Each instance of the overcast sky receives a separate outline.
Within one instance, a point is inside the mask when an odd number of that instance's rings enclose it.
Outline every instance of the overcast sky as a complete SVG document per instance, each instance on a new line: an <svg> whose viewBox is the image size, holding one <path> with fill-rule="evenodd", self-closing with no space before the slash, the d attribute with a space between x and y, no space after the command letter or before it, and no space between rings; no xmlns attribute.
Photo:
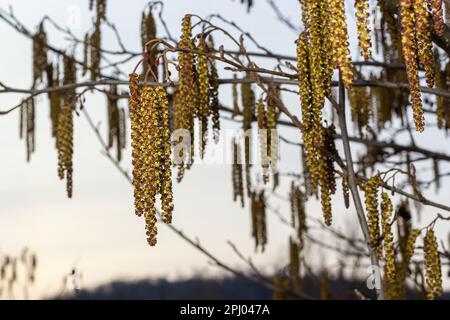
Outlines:
<svg viewBox="0 0 450 320"><path fill-rule="evenodd" d="M19 112L0 117L0 143L1 147L0 174L0 254L18 254L25 245L38 254L39 263L36 284L32 290L32 297L47 297L60 291L63 277L75 266L82 274L82 286L90 287L116 279L131 279L160 276L172 278L190 275L201 270L202 274L214 274L220 270L209 264L207 259L163 225L159 226L158 245L150 249L145 239L144 221L134 215L132 190L129 184L101 152L99 143L83 116L75 118L74 197L70 200L66 198L65 184L57 178L57 158L50 132L49 109L46 97L39 97L37 105L37 117L36 152L28 164L25 159L25 143L18 138ZM188 235L199 239L204 246L226 262L234 266L243 266L225 241L232 240L246 256L252 254L255 262L263 270L269 270L287 261L287 241L291 230L282 224L274 214L268 213L269 241L265 254L253 254L249 211L232 202L231 167L227 165L209 165L201 164L187 172L182 183L174 186L175 201L174 224ZM273 51L294 56L296 34L277 21L269 6L262 0L258 1L249 15L239 1L223 0L219 1L197 0L188 1L166 0L164 15L173 35L178 36L182 16L188 12L205 16L212 13L219 13L226 18L238 22L243 29L250 31L255 38ZM0 0L0 7L13 6L16 17L33 30L43 16L48 14L60 25L74 27L74 33L81 38L91 26L92 13L88 9L88 1L22 0ZM0 33L4 42L0 56L0 81L12 87L29 88L31 81L31 42L0 20ZM129 1L109 0L107 10L107 17L115 23L126 47L136 51L140 50L140 17L146 1L140 0ZM96 121L102 122L101 133L106 134L106 112L105 97L97 95L87 95L86 108ZM281 166L283 172L298 172L300 165L299 148L282 144ZM335 226L350 233L356 221L354 210L344 210L339 193L335 210ZM419 143L433 145L439 150L445 150L443 134L431 131L418 139ZM300 15L298 1L282 1L282 8L296 25ZM312 259L326 262L332 270L336 270L336 259L326 251L314 250ZM0 94L0 109L4 110L18 103L22 96L14 94ZM69 48L60 33L48 26L49 42L63 49ZM104 48L116 48L116 42L111 32L105 28L103 43ZM299 104L296 96L286 97L285 102L295 115L299 113ZM279 207L284 217L290 217L287 202L275 198L273 206ZM449 190L444 190L437 196L432 190L428 195L433 199L448 203ZM230 106L230 88L224 87L220 92L223 103ZM320 207L313 200L308 208L311 215L320 217ZM284 178L278 194L286 198L290 181ZM300 139L297 130L287 129L282 133L291 140ZM129 145L121 164L130 170ZM424 208L422 223L426 222L435 209ZM136 61L133 61L122 70L128 75ZM235 124L224 120L223 128L236 128ZM443 239L449 228L439 227ZM266 62L272 68L276 62ZM126 106L126 101L121 101L122 106ZM350 30L354 29L350 20Z"/></svg>

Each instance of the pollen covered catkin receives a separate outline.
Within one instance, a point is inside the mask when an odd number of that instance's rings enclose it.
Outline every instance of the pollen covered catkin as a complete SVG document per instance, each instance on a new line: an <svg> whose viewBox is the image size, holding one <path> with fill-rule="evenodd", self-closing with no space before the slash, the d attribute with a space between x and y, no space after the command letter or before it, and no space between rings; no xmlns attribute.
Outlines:
<svg viewBox="0 0 450 320"><path fill-rule="evenodd" d="M433 52L432 44L431 39L431 28L430 23L429 14L426 8L427 4L427 0L414 0L413 8L415 16L415 26L417 49L417 54L419 59L419 63L425 70L426 82L429 87L433 87L435 78L435 70Z"/></svg>
<svg viewBox="0 0 450 320"><path fill-rule="evenodd" d="M345 0L328 0L329 15L330 23L329 27L331 40L331 48L332 50L331 55L334 68L340 70L343 83L346 88L350 88L353 80L354 74L353 67L350 60L349 39L347 28L345 9Z"/></svg>
<svg viewBox="0 0 450 320"><path fill-rule="evenodd" d="M380 257L382 256L382 252L380 230L380 224L378 204L378 188L382 182L381 178L377 175L370 178L366 183L364 187L365 195L365 204L366 208L370 239L370 243L371 247L375 250L376 254Z"/></svg>
<svg viewBox="0 0 450 320"><path fill-rule="evenodd" d="M244 197L243 174L243 169L241 151L241 146L237 143L235 138L233 138L232 145L233 149L232 150L233 157L232 172L233 194L233 201L237 201L237 198L240 197L241 207L244 207Z"/></svg>
<svg viewBox="0 0 450 320"><path fill-rule="evenodd" d="M407 76L409 87L415 125L417 131L423 132L424 128L424 119L422 105L418 72L417 54L418 46L416 39L416 20L414 10L414 0L400 0L400 5L401 35L403 50L403 56L406 66Z"/></svg>
<svg viewBox="0 0 450 320"><path fill-rule="evenodd" d="M394 282L396 273L395 266L395 252L393 240L393 235L391 229L390 221L392 214L393 210L393 206L391 200L386 192L382 192L381 197L382 197L381 208L382 227L383 245L385 261L385 269L387 277Z"/></svg>
<svg viewBox="0 0 450 320"><path fill-rule="evenodd" d="M205 55L200 54L197 55L196 68L197 93L196 102L196 114L198 118L200 127L200 154L201 158L203 158L205 151L207 141L208 127L208 117L210 113L209 107L210 89L209 83L208 64L207 59ZM205 52L205 47L204 40L200 40L200 44L198 45L197 50Z"/></svg>
<svg viewBox="0 0 450 320"><path fill-rule="evenodd" d="M369 25L369 0L355 0L355 6L357 22L357 29L359 44L360 52L366 61L371 58L371 40L370 33L371 31Z"/></svg>
<svg viewBox="0 0 450 320"><path fill-rule="evenodd" d="M140 89L138 75L134 73L130 75L130 107L132 150L133 178L135 205L135 211L138 216L145 216L147 240L150 246L155 246L157 233L156 222L156 196L161 195L161 217L166 224L172 222L173 203L171 161L171 147L169 121L169 104L166 90L161 86L154 87L146 86Z"/></svg>
<svg viewBox="0 0 450 320"><path fill-rule="evenodd" d="M425 278L427 290L427 299L432 300L442 295L443 291L442 282L442 275L440 258L438 249L438 245L436 237L432 229L428 229L426 235L424 239L424 249L425 271Z"/></svg>

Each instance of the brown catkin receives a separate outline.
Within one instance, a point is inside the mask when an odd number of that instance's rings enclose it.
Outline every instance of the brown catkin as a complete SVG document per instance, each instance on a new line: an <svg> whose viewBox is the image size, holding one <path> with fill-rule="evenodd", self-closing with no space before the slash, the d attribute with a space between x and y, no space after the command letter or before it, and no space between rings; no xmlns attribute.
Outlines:
<svg viewBox="0 0 450 320"><path fill-rule="evenodd" d="M368 223L370 239L370 244L380 258L382 256L382 252L380 232L379 216L378 201L378 189L382 181L378 175L370 178L367 182L364 187L365 195L365 203L367 214Z"/></svg>
<svg viewBox="0 0 450 320"><path fill-rule="evenodd" d="M243 174L243 169L241 155L241 150L240 145L235 141L237 140L233 138L232 144L233 148L232 152L233 156L232 172L233 194L233 201L237 201L237 198L240 197L241 207L244 207L244 197Z"/></svg>
<svg viewBox="0 0 450 320"><path fill-rule="evenodd" d="M393 239L393 234L391 230L390 220L392 215L393 210L393 206L391 200L386 192L382 192L381 196L382 198L381 207L382 229L383 245L385 261L385 271L388 278L392 281L395 279L396 272L395 269L395 253Z"/></svg>
<svg viewBox="0 0 450 320"><path fill-rule="evenodd" d="M425 271L425 275L427 294L427 299L432 300L439 296L443 294L441 264L440 259L437 240L433 230L428 228L426 235L424 239L424 249Z"/></svg>
<svg viewBox="0 0 450 320"><path fill-rule="evenodd" d="M45 71L47 64L47 35L44 29L43 22L39 26L38 32L32 37L33 43L33 86L35 86L38 81L42 81Z"/></svg>
<svg viewBox="0 0 450 320"><path fill-rule="evenodd" d="M146 60L143 64L143 72L144 76L148 70L149 65L153 73L157 76L158 74L158 69L156 65L157 48L152 48L153 44L146 46L149 41L156 39L156 26L153 15L152 10L149 11L147 15L144 11L142 14L141 21L141 43L143 52L146 52Z"/></svg>
<svg viewBox="0 0 450 320"><path fill-rule="evenodd" d="M434 31L436 35L440 37L444 34L445 26L443 16L442 4L442 0L428 0L428 6L432 14Z"/></svg>
<svg viewBox="0 0 450 320"><path fill-rule="evenodd" d="M426 82L429 87L433 87L435 78L435 70L433 52L430 29L431 29L430 23L429 14L426 8L427 4L426 5L427 0L414 0L413 8L415 16L415 26L417 49L417 53L419 60L420 65L422 65L425 70Z"/></svg>
<svg viewBox="0 0 450 320"><path fill-rule="evenodd" d="M297 231L298 242L299 250L302 250L304 245L304 237L307 231L305 203L306 195L300 190L301 189L292 182L291 186L291 190L289 196L290 196L290 200L292 220L292 224L296 227Z"/></svg>
<svg viewBox="0 0 450 320"><path fill-rule="evenodd" d="M417 53L418 45L416 39L415 23L414 4L414 0L400 0L400 6L401 28L402 30L401 35L403 50L403 55L406 66L407 76L409 87L415 125L417 131L423 132L424 128L424 120L418 73Z"/></svg>
<svg viewBox="0 0 450 320"><path fill-rule="evenodd" d="M267 243L267 238L266 215L266 204L265 200L264 191L262 191L257 193L252 191L250 195L251 201L251 209L252 231L252 235L255 241L255 251L259 248L263 252Z"/></svg>
<svg viewBox="0 0 450 320"><path fill-rule="evenodd" d="M368 18L369 18L369 0L355 0L355 6L357 22L357 29L359 44L360 52L362 56L363 56L365 60L369 60L371 57L371 42L369 22Z"/></svg>
<svg viewBox="0 0 450 320"><path fill-rule="evenodd" d="M210 113L212 118L213 138L216 143L219 141L220 133L220 127L219 100L219 77L216 65L214 59L208 59L209 73L209 88L210 86L209 95L209 105ZM207 50L214 50L214 42L212 36L208 36Z"/></svg>
<svg viewBox="0 0 450 320"><path fill-rule="evenodd" d="M299 288L300 276L300 262L299 253L300 251L298 245L293 238L289 238L289 256L290 260L289 267L289 273L292 286L295 292L298 292Z"/></svg>

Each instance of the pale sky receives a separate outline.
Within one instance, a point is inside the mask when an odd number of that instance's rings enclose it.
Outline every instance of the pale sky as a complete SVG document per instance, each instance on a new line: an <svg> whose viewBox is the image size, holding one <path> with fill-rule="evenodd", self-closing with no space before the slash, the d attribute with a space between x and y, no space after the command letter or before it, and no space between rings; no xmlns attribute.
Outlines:
<svg viewBox="0 0 450 320"><path fill-rule="evenodd" d="M132 191L131 186L101 152L101 147L82 114L75 119L74 198L66 199L65 184L57 178L57 158L50 132L49 109L46 97L41 96L36 107L37 118L36 151L30 163L26 163L24 142L18 139L19 112L0 117L1 164L0 169L0 254L18 254L25 245L37 253L39 262L36 283L31 291L31 298L47 297L59 292L63 278L74 265L82 272L82 287L90 287L117 279L132 279L161 276L172 278L189 275L200 270L208 275L222 272L209 264L207 259L164 226L160 224L157 247L151 248L146 244L144 220L134 215ZM245 255L252 255L255 262L262 270L271 270L287 261L287 246L290 229L279 222L277 217L268 212L269 243L264 254L254 254L249 211L232 202L231 167L227 165L211 165L201 164L187 172L182 183L174 186L175 201L174 224L189 236L198 237L202 244L219 258L233 266L243 266L227 244L227 240L233 241ZM219 1L197 0L186 1L166 0L164 14L172 34L178 36L182 16L188 12L204 16L213 13L219 13L226 18L237 22L263 44L275 52L294 55L296 34L277 21L269 6L263 0L257 1L249 16L239 1L223 0ZM11 4L18 19L32 30L45 14L63 26L72 22L73 14L79 14L81 24L73 31L81 38L90 26L91 13L88 9L88 1L24 0L0 0L0 7L6 8ZM4 42L0 56L0 81L11 87L29 88L31 81L31 42L0 20L0 33ZM139 28L141 11L147 2L142 0L126 1L108 0L107 17L116 24L125 45L134 51L140 50ZM338 191L334 213L335 226L349 233L357 221L354 210L345 211ZM97 94L86 96L86 108L95 119L102 122L102 133L106 134L106 106L104 97ZM282 143L281 172L300 171L299 149ZM430 130L416 140L423 145L434 145L438 151L447 149L443 134ZM325 261L333 271L337 261L331 253L313 248L311 259ZM298 1L280 1L281 6L295 24L299 18ZM14 94L0 94L0 109L4 110L18 103L22 96ZM58 32L48 26L49 42L58 47L67 49L67 44ZM445 187L437 196L432 188L426 195L435 200L448 203L449 191ZM299 114L299 105L296 96L285 96L285 103L294 114ZM105 27L103 43L104 48L114 48L117 42ZM289 217L289 208L286 202L275 199L273 205L280 208L285 218ZM230 105L230 87L223 87L220 92L222 103ZM314 200L307 206L311 215L320 217L320 207ZM290 180L282 177L282 185L277 193L287 197ZM283 135L292 140L299 140L298 131L285 128ZM427 206L422 212L423 224L437 211ZM448 233L448 225L438 224L438 230L443 240ZM130 170L129 145L121 164ZM233 128L237 126L223 120L222 127ZM122 69L129 74L135 61ZM354 30L354 20L349 20L349 29ZM276 62L265 62L270 68ZM127 101L121 101L123 107Z"/></svg>

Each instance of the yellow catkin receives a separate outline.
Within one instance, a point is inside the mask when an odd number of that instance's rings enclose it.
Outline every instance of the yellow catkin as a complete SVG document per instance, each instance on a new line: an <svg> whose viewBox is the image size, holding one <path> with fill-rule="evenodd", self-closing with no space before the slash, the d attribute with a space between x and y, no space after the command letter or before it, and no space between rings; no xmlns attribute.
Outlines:
<svg viewBox="0 0 450 320"><path fill-rule="evenodd" d="M424 128L424 120L418 73L417 54L418 45L416 39L415 23L414 4L413 0L400 0L400 12L402 32L401 36L403 49L403 55L406 66L407 76L409 87L415 125L417 131L423 132Z"/></svg>
<svg viewBox="0 0 450 320"><path fill-rule="evenodd" d="M342 80L346 88L350 88L353 80L354 74L353 67L349 58L350 54L346 19L345 8L345 0L328 0L330 27L331 47L332 51L331 55L334 68L339 69L341 73Z"/></svg>
<svg viewBox="0 0 450 320"><path fill-rule="evenodd" d="M58 152L58 174L60 179L66 179L66 188L68 197L71 198L73 191L73 184L72 180L73 174L73 112L75 109L75 89L67 90L62 99L61 110L59 111L57 124L56 137L56 145ZM76 83L76 72L75 61L69 57L64 57L64 75L63 84L67 85Z"/></svg>
<svg viewBox="0 0 450 320"><path fill-rule="evenodd" d="M371 42L369 22L368 20L369 16L369 0L355 0L355 6L357 22L357 29L359 44L360 52L362 56L363 56L365 60L369 60L371 57Z"/></svg>
<svg viewBox="0 0 450 320"><path fill-rule="evenodd" d="M190 131L191 136L191 141L193 141L194 133L194 118L196 106L196 90L194 70L194 53L182 51L179 54L179 80L178 91L180 107L179 114L180 124L180 128ZM180 50L192 50L194 49L191 37L191 15L184 15L182 22L182 33L178 47ZM186 154L186 153L183 147L182 162L179 169L179 180L181 180L185 165L186 164L191 165L193 158L193 149L191 149L191 154Z"/></svg>
<svg viewBox="0 0 450 320"><path fill-rule="evenodd" d="M431 39L430 24L429 14L427 10L427 0L415 0L413 4L413 8L415 16L415 26L417 49L417 53L419 60L420 65L422 65L425 70L426 82L429 87L433 87L435 78L435 68L434 64L433 51Z"/></svg>
<svg viewBox="0 0 450 320"><path fill-rule="evenodd" d="M171 157L171 134L169 126L169 104L166 90L161 86L157 86L155 89L158 107L159 109L159 133L161 161L160 159L161 167L161 188L160 190L161 198L162 216L165 223L172 223L173 201L172 180Z"/></svg>
<svg viewBox="0 0 450 320"><path fill-rule="evenodd" d="M365 203L367 214L368 223L370 239L370 244L380 258L382 256L382 252L380 232L379 216L378 201L378 189L382 181L379 176L371 177L364 187L365 195Z"/></svg>
<svg viewBox="0 0 450 320"><path fill-rule="evenodd" d="M140 107L140 94L139 79L138 74L134 73L130 75L129 87L130 93L129 104L131 124L131 135L132 157L132 161L133 169L132 173L133 177L135 213L140 216L144 213L145 207L145 197L142 183L144 180L144 163L141 155L142 145L142 140L144 137L142 123L146 115L142 113L146 110Z"/></svg>
<svg viewBox="0 0 450 320"><path fill-rule="evenodd" d="M424 239L424 249L425 271L425 276L427 291L427 298L432 300L439 296L443 294L441 264L438 249L438 245L436 237L432 229L428 229L426 235Z"/></svg>
<svg viewBox="0 0 450 320"><path fill-rule="evenodd" d="M197 94L196 109L196 114L198 118L200 127L200 154L201 158L203 158L205 151L207 141L208 127L208 117L210 112L209 107L210 89L209 85L208 64L207 59L205 55L200 54L197 56L196 67ZM197 50L205 52L205 45L202 39L199 45L198 44Z"/></svg>
<svg viewBox="0 0 450 320"><path fill-rule="evenodd" d="M391 230L390 220L392 215L393 210L393 206L391 200L386 192L382 192L381 196L382 198L381 207L382 229L383 245L385 261L385 269L386 275L392 282L395 278L396 273L395 266L395 253L393 241L393 234Z"/></svg>

